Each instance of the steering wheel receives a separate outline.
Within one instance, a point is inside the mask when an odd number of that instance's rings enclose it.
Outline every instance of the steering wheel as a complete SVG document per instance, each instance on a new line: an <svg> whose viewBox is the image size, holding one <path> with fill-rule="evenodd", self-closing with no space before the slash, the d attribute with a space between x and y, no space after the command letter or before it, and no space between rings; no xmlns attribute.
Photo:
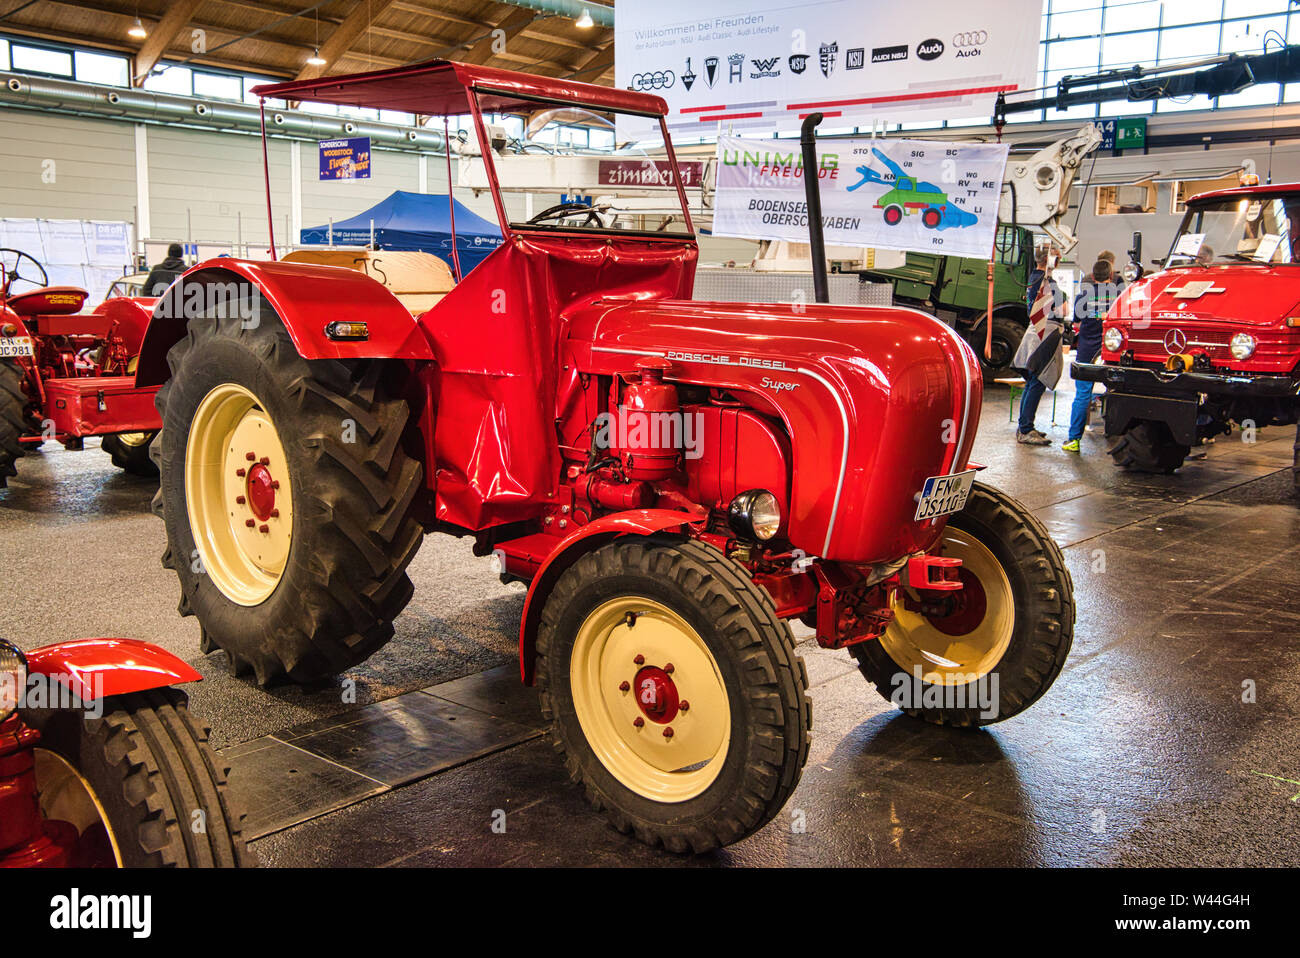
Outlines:
<svg viewBox="0 0 1300 958"><path fill-rule="evenodd" d="M3 267L3 281L0 285L6 295L13 283L20 280L29 283L38 288L49 286L49 277L43 265L31 255L23 251L10 248L0 248L0 263ZM41 278L40 283L24 274L20 267L24 260L29 261L39 273ZM13 254L14 262L12 268L8 264L8 258L7 254Z"/></svg>
<svg viewBox="0 0 1300 958"><path fill-rule="evenodd" d="M569 202L555 205L540 212L528 220L528 224L539 224L548 219L561 219L568 216L586 213L582 225L589 226L602 227L603 223L592 206L581 203Z"/></svg>

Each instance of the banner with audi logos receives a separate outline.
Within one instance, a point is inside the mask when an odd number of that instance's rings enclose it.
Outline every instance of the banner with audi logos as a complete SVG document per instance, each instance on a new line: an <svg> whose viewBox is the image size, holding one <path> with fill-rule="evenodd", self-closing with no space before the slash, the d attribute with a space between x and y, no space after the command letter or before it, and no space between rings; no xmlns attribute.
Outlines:
<svg viewBox="0 0 1300 958"><path fill-rule="evenodd" d="M906 122L991 116L997 93L1035 88L1042 0L927 0L922 4L866 4L856 0L818 0L797 4L772 0L713 0L708 5L684 0L659 0L653 3L619 4L616 31L616 86L660 95L669 105L668 126L674 137L706 137L745 131L770 134L795 132L808 112L823 112L828 129L868 125L874 121ZM619 117L619 139L649 143L659 139L658 124L635 117Z"/></svg>
<svg viewBox="0 0 1300 958"><path fill-rule="evenodd" d="M817 154L824 233L827 244L988 258L992 252L1000 193L1009 150L1007 144L979 144L897 139L850 138L821 141ZM766 140L721 136L718 141L717 185L712 233L717 236L808 242L809 233L802 160L798 140Z"/></svg>

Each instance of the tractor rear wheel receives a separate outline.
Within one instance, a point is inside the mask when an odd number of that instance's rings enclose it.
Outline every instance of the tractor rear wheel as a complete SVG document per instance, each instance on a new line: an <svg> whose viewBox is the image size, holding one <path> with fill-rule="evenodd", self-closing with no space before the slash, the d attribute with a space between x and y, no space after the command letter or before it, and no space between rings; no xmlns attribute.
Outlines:
<svg viewBox="0 0 1300 958"><path fill-rule="evenodd" d="M1292 469L1293 477L1293 488L1297 496L1300 496L1300 423L1298 423L1296 437L1293 449L1293 465Z"/></svg>
<svg viewBox="0 0 1300 958"><path fill-rule="evenodd" d="M167 354L172 376L157 394L164 427L154 448L161 474L155 509L165 522L169 544L162 562L177 573L181 587L180 613L199 617L204 652L224 648L237 675L251 671L262 685L282 676L302 683L338 674L366 659L393 636L393 621L414 592L405 570L421 544L424 531L413 515L413 504L422 485L422 466L402 449L410 410L387 377L402 376L401 366L375 361L304 360L269 307L261 302L259 323L248 329L237 317L191 321L187 334Z"/></svg>
<svg viewBox="0 0 1300 958"><path fill-rule="evenodd" d="M21 367L13 361L0 361L0 488L6 487L8 477L16 475L15 461L25 454L20 438L27 433L29 426L26 411L28 399L23 387L24 373Z"/></svg>
<svg viewBox="0 0 1300 958"><path fill-rule="evenodd" d="M895 204L887 206L884 210L883 217L886 224L891 226L896 225L903 220L904 213L903 208Z"/></svg>
<svg viewBox="0 0 1300 958"><path fill-rule="evenodd" d="M942 538L942 554L963 559L960 574L963 585L952 611L940 619L912 610L901 593L894 605L894 619L880 639L848 647L864 676L907 714L939 725L980 726L1004 720L1028 708L1055 682L1071 648L1075 615L1072 581L1059 549L1046 530L1021 503L992 487L976 482L964 510L950 516Z"/></svg>
<svg viewBox="0 0 1300 958"><path fill-rule="evenodd" d="M109 434L102 439L102 449L109 454L114 465L131 474L144 477L156 477L158 473L157 465L153 462L150 452L150 446L157 434L156 430L144 432Z"/></svg>
<svg viewBox="0 0 1300 958"><path fill-rule="evenodd" d="M582 784L587 798L620 831L675 852L704 852L741 840L774 818L794 790L808 756L811 722L806 673L786 624L777 617L771 600L733 561L697 541L626 538L583 556L559 578L543 609L537 647L537 681L544 715L553 722L552 739L574 782Z"/></svg>
<svg viewBox="0 0 1300 958"><path fill-rule="evenodd" d="M1170 474L1182 466L1191 448L1176 442L1166 423L1151 421L1139 421L1122 435L1109 437L1109 454L1116 465L1133 471Z"/></svg>
<svg viewBox="0 0 1300 958"><path fill-rule="evenodd" d="M939 225L942 219L942 215L939 209L932 207L925 210L922 215L922 222L925 227L929 229L936 229Z"/></svg>

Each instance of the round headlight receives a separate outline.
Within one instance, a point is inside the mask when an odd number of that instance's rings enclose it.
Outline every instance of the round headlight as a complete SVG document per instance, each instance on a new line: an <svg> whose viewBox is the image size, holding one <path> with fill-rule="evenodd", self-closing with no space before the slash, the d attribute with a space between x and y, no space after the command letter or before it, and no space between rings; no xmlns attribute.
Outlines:
<svg viewBox="0 0 1300 958"><path fill-rule="evenodd" d="M766 542L775 536L781 524L781 518L779 504L776 498L771 492L761 489L753 489L739 494L731 502L728 512L728 521L732 530L742 538Z"/></svg>
<svg viewBox="0 0 1300 958"><path fill-rule="evenodd" d="M1122 331L1117 327L1112 326L1105 329L1103 337L1103 344L1108 352L1117 352L1123 347L1124 337Z"/></svg>
<svg viewBox="0 0 1300 958"><path fill-rule="evenodd" d="M6 719L19 707L27 678L27 667L25 657L13 644L0 638L0 722Z"/></svg>
<svg viewBox="0 0 1300 958"><path fill-rule="evenodd" d="M1240 332L1232 336L1229 346L1232 356L1238 360L1244 360L1249 358L1253 355L1257 344L1255 338L1249 334Z"/></svg>
<svg viewBox="0 0 1300 958"><path fill-rule="evenodd" d="M1139 269L1137 265L1130 262L1123 269L1121 274L1126 283L1133 283L1139 276Z"/></svg>

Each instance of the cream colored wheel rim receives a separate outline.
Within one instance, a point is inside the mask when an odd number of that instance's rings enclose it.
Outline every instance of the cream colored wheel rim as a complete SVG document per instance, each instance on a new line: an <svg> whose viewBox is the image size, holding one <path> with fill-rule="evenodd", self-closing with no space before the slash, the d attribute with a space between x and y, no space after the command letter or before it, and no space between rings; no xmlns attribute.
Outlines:
<svg viewBox="0 0 1300 958"><path fill-rule="evenodd" d="M685 802L701 794L715 781L724 764L730 740L730 710L726 688L716 661L699 634L680 616L659 602L629 595L606 602L591 612L578 630L570 663L570 681L576 716L589 745L601 763L619 782L644 798L667 803ZM653 687L636 688L637 676L647 668L669 671L679 701L684 699L688 708L677 710L666 723L651 719L638 702L638 695L651 695Z"/></svg>
<svg viewBox="0 0 1300 958"><path fill-rule="evenodd" d="M85 778L62 756L48 749L36 748L33 752L39 806L43 819L70 822L83 837L88 829L101 823L108 837L116 866L120 868L123 864L119 843L103 806Z"/></svg>
<svg viewBox="0 0 1300 958"><path fill-rule="evenodd" d="M1014 596L1010 582L1001 564L991 551L967 532L950 526L945 529L942 551L943 556L961 558L963 567L977 578L984 594L985 612L978 624L961 634L951 635L935 627L925 616L904 607L902 594L896 596L893 606L894 618L880 641L895 663L912 676L919 666L924 682L952 686L965 685L986 675L996 667L1009 647L1015 625Z"/></svg>
<svg viewBox="0 0 1300 958"><path fill-rule="evenodd" d="M287 460L277 431L265 409L253 393L238 384L226 383L211 390L196 409L187 443L184 476L188 517L203 569L228 599L243 606L255 606L270 596L279 583L288 560L293 530L292 492ZM266 489L254 490L254 480L268 476L276 485L272 492L274 509L266 511Z"/></svg>
<svg viewBox="0 0 1300 958"><path fill-rule="evenodd" d="M117 433L118 441L124 446L132 448L137 448L150 442L154 434L150 432Z"/></svg>

